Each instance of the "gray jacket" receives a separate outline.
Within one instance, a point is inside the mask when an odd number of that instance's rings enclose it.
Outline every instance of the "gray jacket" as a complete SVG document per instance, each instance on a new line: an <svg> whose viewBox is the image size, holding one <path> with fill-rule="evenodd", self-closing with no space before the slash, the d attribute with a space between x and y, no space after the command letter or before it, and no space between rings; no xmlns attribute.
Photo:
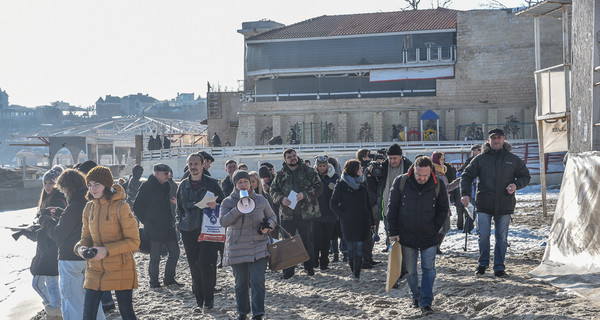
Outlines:
<svg viewBox="0 0 600 320"><path fill-rule="evenodd" d="M240 199L239 192L236 188L221 204L220 213L220 224L227 228L225 248L223 260L223 265L228 266L236 264L253 262L269 255L267 248L268 240L268 236L257 233L264 218L268 218L270 226L274 228L276 224L276 217L266 198L251 191L249 195L255 202L256 206L253 212L244 215L237 210L237 204Z"/></svg>

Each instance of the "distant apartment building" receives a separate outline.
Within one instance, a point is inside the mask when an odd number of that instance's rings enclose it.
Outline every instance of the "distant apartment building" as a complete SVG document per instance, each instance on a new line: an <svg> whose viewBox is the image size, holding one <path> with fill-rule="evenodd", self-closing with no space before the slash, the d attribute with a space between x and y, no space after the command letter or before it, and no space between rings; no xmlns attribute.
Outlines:
<svg viewBox="0 0 600 320"><path fill-rule="evenodd" d="M104 99L101 97L96 101L96 113L99 117L104 118L109 118L115 116L120 116L124 115L121 103L121 98L117 96L106 95Z"/></svg>
<svg viewBox="0 0 600 320"><path fill-rule="evenodd" d="M135 115L143 113L144 110L149 107L157 101L155 98L151 97L147 94L136 93L138 94L127 95L121 98L121 103L122 111L127 115Z"/></svg>
<svg viewBox="0 0 600 320"><path fill-rule="evenodd" d="M439 135L450 140L464 139L464 132L458 132L460 127L473 123L496 124L510 120L522 123L533 122L535 106L533 19L519 16L504 10L483 10L463 11L439 9L322 16L286 26L270 21L244 22L239 32L245 36L244 90L238 112L237 145L265 144L270 136L282 136L284 143L293 131L301 136L303 143L339 142L372 141L391 141L399 128L418 131L422 118L430 111L438 117ZM540 40L546 49L542 55L542 65L550 66L561 62L561 22L542 20L543 32ZM213 102L208 96L209 131L211 118L219 117L223 109L223 100ZM528 129L526 138L533 138L536 132Z"/></svg>
<svg viewBox="0 0 600 320"><path fill-rule="evenodd" d="M0 90L0 110L2 110L8 107L9 106L8 101L8 95L5 90Z"/></svg>

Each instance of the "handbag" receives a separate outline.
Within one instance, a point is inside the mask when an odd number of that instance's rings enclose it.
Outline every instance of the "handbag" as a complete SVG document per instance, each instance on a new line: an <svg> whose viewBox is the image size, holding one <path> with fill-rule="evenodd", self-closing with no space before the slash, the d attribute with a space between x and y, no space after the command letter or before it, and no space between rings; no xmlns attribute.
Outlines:
<svg viewBox="0 0 600 320"><path fill-rule="evenodd" d="M286 236L286 238L276 242L269 236L268 250L270 254L269 259L269 270L277 271L289 268L306 261L310 259L308 254L303 244L301 237L297 234L293 236L278 224L278 226Z"/></svg>

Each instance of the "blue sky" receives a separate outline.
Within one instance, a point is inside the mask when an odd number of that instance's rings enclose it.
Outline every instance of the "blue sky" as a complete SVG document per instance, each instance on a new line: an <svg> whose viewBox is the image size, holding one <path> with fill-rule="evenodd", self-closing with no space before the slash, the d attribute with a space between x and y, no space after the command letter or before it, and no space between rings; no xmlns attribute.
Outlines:
<svg viewBox="0 0 600 320"><path fill-rule="evenodd" d="M93 105L98 98L109 94L121 96L134 93L146 93L158 99L170 99L180 92L191 92L205 96L207 81L232 90L238 89L238 80L243 79L243 36L237 32L243 22L268 19L288 25L318 16L354 13L397 11L406 5L404 1L375 0L312 0L294 1L258 0L254 1L140 0L107 0L99 1L77 0L0 0L0 88L8 93L10 103L32 107L60 100L79 106ZM478 9L482 0L454 0L451 8L463 10ZM421 0L421 9L431 8L431 0ZM522 1L504 0L506 6L518 6Z"/></svg>

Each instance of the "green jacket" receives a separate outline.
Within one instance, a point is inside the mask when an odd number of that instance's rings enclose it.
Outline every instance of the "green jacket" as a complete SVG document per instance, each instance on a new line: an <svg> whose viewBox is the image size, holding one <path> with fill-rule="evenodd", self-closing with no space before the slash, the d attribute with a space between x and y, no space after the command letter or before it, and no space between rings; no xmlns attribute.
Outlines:
<svg viewBox="0 0 600 320"><path fill-rule="evenodd" d="M285 197L287 197L292 189L292 170L284 163L282 169L278 171L270 188L270 194L274 202L280 206L280 220L292 220L294 212L301 213L303 220L307 220L317 218L321 216L318 199L323 190L323 185L316 170L308 166L299 158L298 160L299 166L296 170L300 170L300 179L299 184L301 190L293 190L299 193L301 191L304 195L304 199L297 204L294 211L280 202Z"/></svg>

